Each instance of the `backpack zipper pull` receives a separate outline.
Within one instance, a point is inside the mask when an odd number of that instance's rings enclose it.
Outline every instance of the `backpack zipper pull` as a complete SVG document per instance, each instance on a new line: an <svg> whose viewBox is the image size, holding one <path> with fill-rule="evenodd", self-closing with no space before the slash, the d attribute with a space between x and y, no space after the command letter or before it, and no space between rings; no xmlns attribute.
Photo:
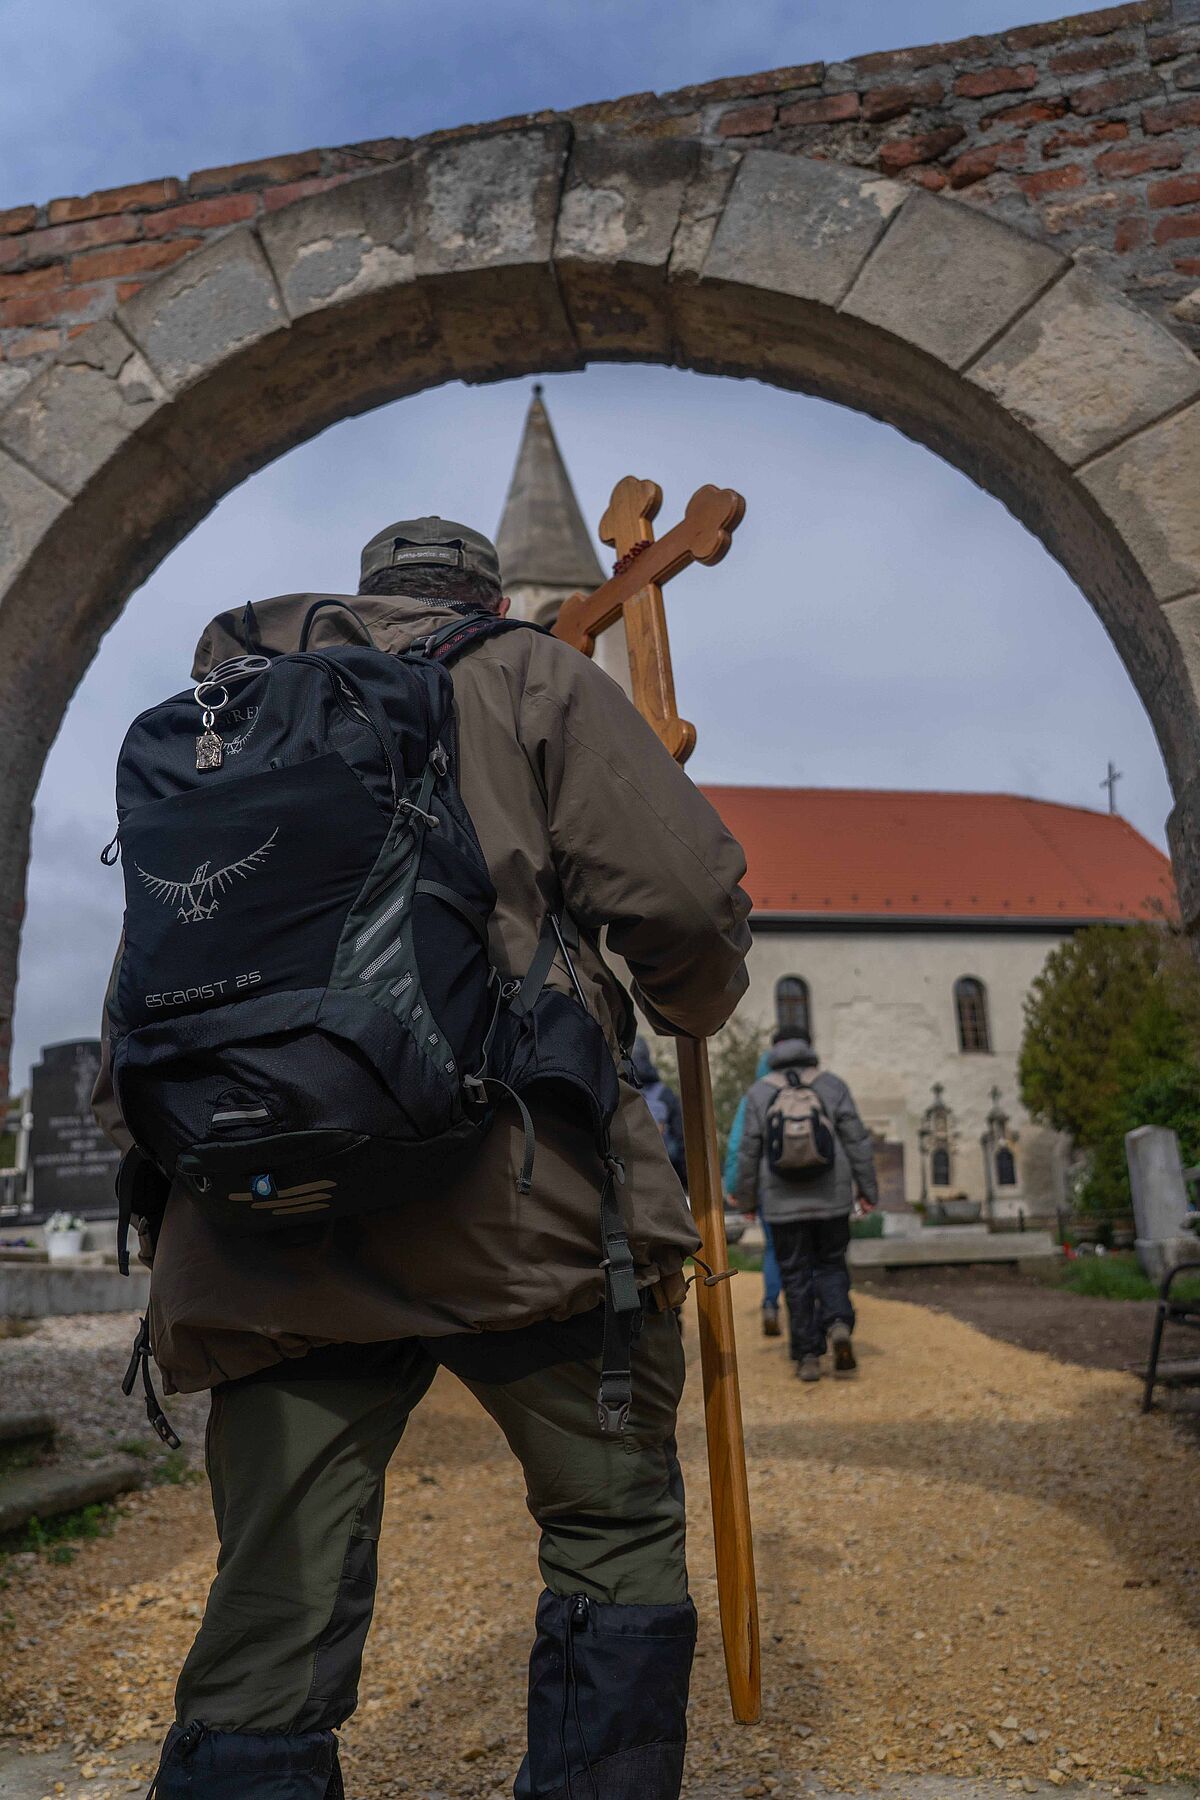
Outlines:
<svg viewBox="0 0 1200 1800"><path fill-rule="evenodd" d="M120 824L112 838L100 853L100 860L103 865L110 866L116 862L120 852Z"/></svg>

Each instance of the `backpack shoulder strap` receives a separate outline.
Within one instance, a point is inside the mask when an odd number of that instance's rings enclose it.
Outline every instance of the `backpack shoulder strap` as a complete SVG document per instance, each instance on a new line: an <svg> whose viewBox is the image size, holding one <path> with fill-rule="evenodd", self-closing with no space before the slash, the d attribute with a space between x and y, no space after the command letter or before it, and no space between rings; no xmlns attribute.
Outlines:
<svg viewBox="0 0 1200 1800"><path fill-rule="evenodd" d="M501 618L491 613L479 612L466 615L413 644L411 652L447 665L486 639L514 630L527 630L550 636L545 628L523 619Z"/></svg>

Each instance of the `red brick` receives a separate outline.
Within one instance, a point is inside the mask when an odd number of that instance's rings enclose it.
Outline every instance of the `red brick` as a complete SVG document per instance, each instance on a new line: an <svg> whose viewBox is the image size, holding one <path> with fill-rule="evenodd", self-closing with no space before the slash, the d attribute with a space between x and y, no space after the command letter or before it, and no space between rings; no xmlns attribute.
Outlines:
<svg viewBox="0 0 1200 1800"><path fill-rule="evenodd" d="M1146 194L1150 208L1159 209L1200 202L1200 173L1194 172L1163 179L1150 184Z"/></svg>
<svg viewBox="0 0 1200 1800"><path fill-rule="evenodd" d="M1084 127L1064 128L1043 141L1040 151L1044 160L1048 160L1068 148L1087 148L1096 143L1122 142L1128 138L1128 126L1122 121L1104 121Z"/></svg>
<svg viewBox="0 0 1200 1800"><path fill-rule="evenodd" d="M871 122L881 122L898 117L918 106L930 106L938 104L944 98L944 86L940 80L930 78L922 82L907 85L901 84L871 89L863 95L862 116Z"/></svg>
<svg viewBox="0 0 1200 1800"><path fill-rule="evenodd" d="M63 283L63 271L61 265L48 265L30 271L0 275L0 298L11 298L25 294L42 292L61 287Z"/></svg>
<svg viewBox="0 0 1200 1800"><path fill-rule="evenodd" d="M255 188L281 182L297 180L320 173L320 153L313 150L290 155L266 158L239 164L200 170L190 176L187 186L190 194L209 194L238 189Z"/></svg>
<svg viewBox="0 0 1200 1800"><path fill-rule="evenodd" d="M854 91L810 100L800 100L781 109L779 121L782 126L792 126L841 121L856 118L859 113L858 95Z"/></svg>
<svg viewBox="0 0 1200 1800"><path fill-rule="evenodd" d="M164 237L180 230L203 230L243 221L258 212L258 198L252 194L229 194L177 206L147 217L144 222L144 235L148 238Z"/></svg>
<svg viewBox="0 0 1200 1800"><path fill-rule="evenodd" d="M1143 216L1134 214L1118 221L1114 234L1113 246L1116 253L1123 254L1142 247L1147 241L1149 233L1148 222Z"/></svg>
<svg viewBox="0 0 1200 1800"><path fill-rule="evenodd" d="M1009 49L1033 49L1068 40L1103 36L1112 31L1161 19L1165 10L1161 0L1135 0L1131 3L1070 16L1053 21L1017 28L1004 33L1004 41Z"/></svg>
<svg viewBox="0 0 1200 1800"><path fill-rule="evenodd" d="M1048 66L1054 74L1077 74L1090 73L1134 60L1138 54L1137 46L1130 39L1108 40L1098 42L1077 44L1050 57Z"/></svg>
<svg viewBox="0 0 1200 1800"><path fill-rule="evenodd" d="M1173 265L1175 270L1182 274L1190 276L1200 276L1200 257L1177 259Z"/></svg>
<svg viewBox="0 0 1200 1800"><path fill-rule="evenodd" d="M355 178L360 171L351 168L345 172L325 177L318 177L283 185L267 190L262 197L264 210L272 212L310 195L329 190ZM696 130L700 126L697 119Z"/></svg>
<svg viewBox="0 0 1200 1800"><path fill-rule="evenodd" d="M9 343L5 351L6 358L11 361L19 360L57 350L60 344L60 331L51 330L27 331L21 338Z"/></svg>
<svg viewBox="0 0 1200 1800"><path fill-rule="evenodd" d="M69 267L69 278L73 283L86 280L101 280L163 270L204 243L204 238L192 237L94 250L72 258Z"/></svg>
<svg viewBox="0 0 1200 1800"><path fill-rule="evenodd" d="M957 125L950 125L930 132L911 137L897 139L882 145L879 155L880 166L889 172L894 172L915 164L935 161L966 136L964 128Z"/></svg>
<svg viewBox="0 0 1200 1800"><path fill-rule="evenodd" d="M88 196L63 198L51 201L48 210L49 224L54 225L127 211L160 206L180 198L181 185L176 178L164 178L159 180L99 191Z"/></svg>
<svg viewBox="0 0 1200 1800"><path fill-rule="evenodd" d="M1037 85L1038 71L1032 63L1018 66L991 68L963 74L955 80L954 91L958 96L968 98L984 98L995 94L1030 89Z"/></svg>
<svg viewBox="0 0 1200 1800"><path fill-rule="evenodd" d="M902 178L911 183L919 185L933 192L939 192L948 185L948 177L944 170L926 165L915 165L902 172Z"/></svg>
<svg viewBox="0 0 1200 1800"><path fill-rule="evenodd" d="M1018 184L1031 199L1037 199L1048 193L1077 188L1084 185L1087 180L1087 170L1077 162L1018 177Z"/></svg>
<svg viewBox="0 0 1200 1800"><path fill-rule="evenodd" d="M1149 37L1147 41L1147 53L1152 64L1176 58L1190 50L1200 47L1200 30L1185 28L1180 30Z"/></svg>
<svg viewBox="0 0 1200 1800"><path fill-rule="evenodd" d="M1134 177L1163 168L1177 168L1183 159L1183 147L1175 143L1141 143L1118 149L1106 151L1096 158L1096 167L1105 179Z"/></svg>
<svg viewBox="0 0 1200 1800"><path fill-rule="evenodd" d="M129 281L117 284L116 297L118 305L122 305L128 300L141 291L146 284L140 281Z"/></svg>
<svg viewBox="0 0 1200 1800"><path fill-rule="evenodd" d="M1200 96L1146 110L1141 115L1143 128L1148 135L1161 135L1181 127L1200 125Z"/></svg>
<svg viewBox="0 0 1200 1800"><path fill-rule="evenodd" d="M35 225L37 216L37 207L32 205L24 205L0 211L0 236L26 232Z"/></svg>
<svg viewBox="0 0 1200 1800"><path fill-rule="evenodd" d="M1177 213L1166 216L1158 220L1153 231L1154 242L1159 245L1183 239L1200 238L1200 210L1189 213Z"/></svg>
<svg viewBox="0 0 1200 1800"><path fill-rule="evenodd" d="M30 263L60 258L91 247L136 239L140 231L140 220L135 215L119 214L88 221L45 228L29 233L19 241L22 257Z"/></svg>
<svg viewBox="0 0 1200 1800"><path fill-rule="evenodd" d="M1077 114L1087 117L1154 96L1162 91L1160 79L1151 73L1133 72L1076 90L1070 96L1072 108Z"/></svg>
<svg viewBox="0 0 1200 1800"><path fill-rule="evenodd" d="M776 107L770 102L760 102L734 109L722 115L718 127L721 137L735 137L761 135L773 129L776 117Z"/></svg>
<svg viewBox="0 0 1200 1800"><path fill-rule="evenodd" d="M1002 124L1006 126L1029 125L1051 121L1061 117L1067 110L1067 101L1063 98L1025 101L990 114L980 120L981 129L989 129Z"/></svg>
<svg viewBox="0 0 1200 1800"><path fill-rule="evenodd" d="M1001 168L1019 167L1025 159L1026 145L1023 138L1002 143L971 149L959 156L949 167L949 184L956 190L969 186L980 180L985 179Z"/></svg>
<svg viewBox="0 0 1200 1800"><path fill-rule="evenodd" d="M107 291L101 286L67 288L66 286L44 292L0 301L0 327L10 327L51 322L85 311Z"/></svg>

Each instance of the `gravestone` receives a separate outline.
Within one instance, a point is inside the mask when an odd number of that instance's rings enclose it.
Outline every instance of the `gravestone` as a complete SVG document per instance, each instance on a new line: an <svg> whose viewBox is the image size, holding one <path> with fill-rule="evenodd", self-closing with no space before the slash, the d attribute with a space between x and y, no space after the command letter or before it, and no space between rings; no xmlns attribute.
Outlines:
<svg viewBox="0 0 1200 1800"><path fill-rule="evenodd" d="M91 1113L90 1097L100 1065L100 1041L92 1039L44 1047L41 1062L32 1070L30 1110L33 1116L28 1155L32 1174L33 1221L40 1222L56 1211L66 1211L88 1220L116 1217L114 1182L120 1154L96 1124Z"/></svg>
<svg viewBox="0 0 1200 1800"><path fill-rule="evenodd" d="M1168 1128L1146 1126L1127 1133L1125 1141L1135 1217L1137 1255L1144 1271L1151 1280L1159 1281L1167 1268L1189 1257L1200 1261L1200 1241L1185 1228L1189 1207L1176 1134Z"/></svg>

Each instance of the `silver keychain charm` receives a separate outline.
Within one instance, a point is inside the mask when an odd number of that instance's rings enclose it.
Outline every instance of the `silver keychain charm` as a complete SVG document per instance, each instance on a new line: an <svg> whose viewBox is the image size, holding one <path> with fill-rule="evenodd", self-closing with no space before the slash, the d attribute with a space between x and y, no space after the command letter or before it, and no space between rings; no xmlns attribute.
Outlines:
<svg viewBox="0 0 1200 1800"><path fill-rule="evenodd" d="M258 655L245 655L228 659L217 666L194 690L195 703L202 708L202 732L196 741L196 771L201 772L220 768L224 760L225 745L215 729L216 714L230 704L229 684L238 683L252 678L270 668L270 658Z"/></svg>
<svg viewBox="0 0 1200 1800"><path fill-rule="evenodd" d="M224 755L224 746L222 740L213 728L215 723L215 713L210 709L206 709L201 716L204 729L196 741L196 771L212 770L222 766Z"/></svg>

